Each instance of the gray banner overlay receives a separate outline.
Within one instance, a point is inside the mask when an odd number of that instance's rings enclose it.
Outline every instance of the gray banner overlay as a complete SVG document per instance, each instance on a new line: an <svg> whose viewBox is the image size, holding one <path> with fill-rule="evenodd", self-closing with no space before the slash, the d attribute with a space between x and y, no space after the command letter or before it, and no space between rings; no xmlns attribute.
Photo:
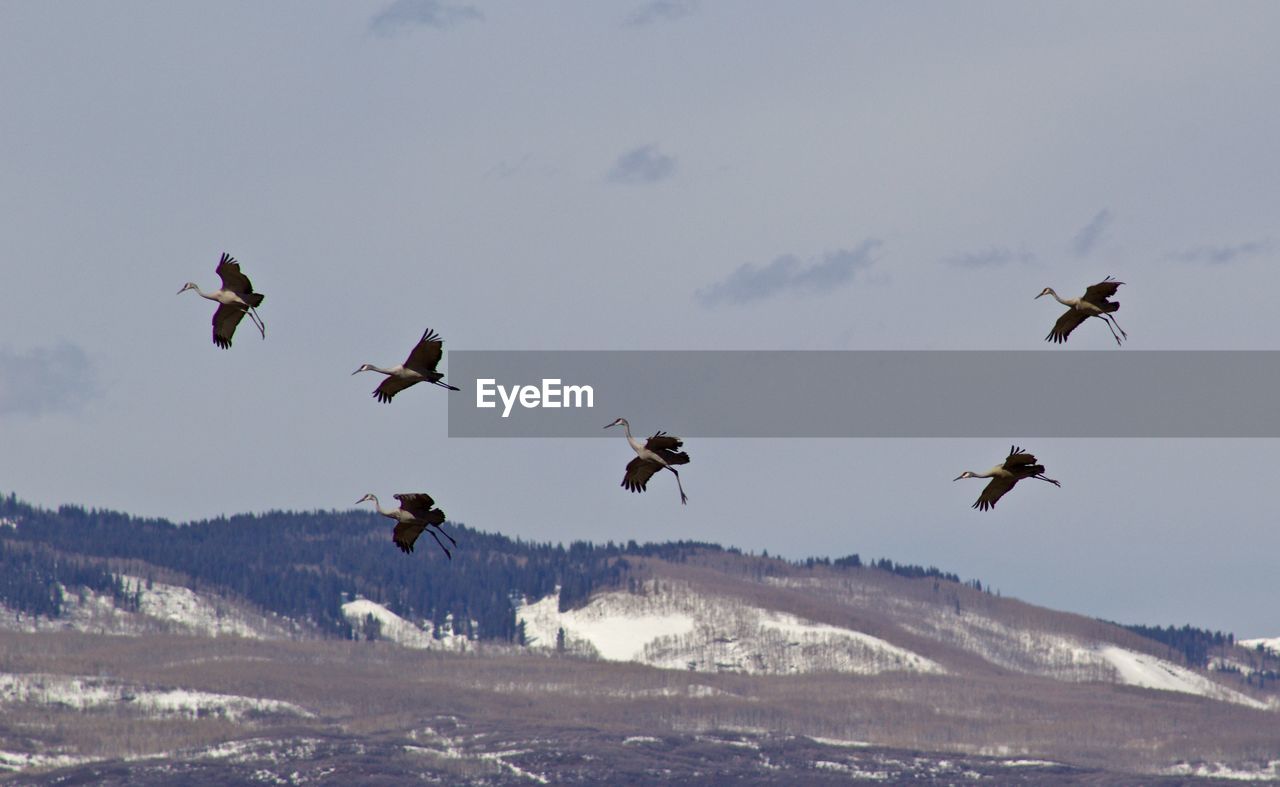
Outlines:
<svg viewBox="0 0 1280 787"><path fill-rule="evenodd" d="M446 379L463 390L447 395L450 437L616 437L603 426L621 416L628 419L637 438L661 429L684 437L1162 437L1280 437L1280 352L1274 351L448 351L445 358ZM513 397L509 409L496 389L488 398L495 407L477 408L477 389L482 379L493 379L488 387L544 386L543 380L560 380L558 400L586 404L563 393L564 386L591 386L592 407L524 407Z"/></svg>

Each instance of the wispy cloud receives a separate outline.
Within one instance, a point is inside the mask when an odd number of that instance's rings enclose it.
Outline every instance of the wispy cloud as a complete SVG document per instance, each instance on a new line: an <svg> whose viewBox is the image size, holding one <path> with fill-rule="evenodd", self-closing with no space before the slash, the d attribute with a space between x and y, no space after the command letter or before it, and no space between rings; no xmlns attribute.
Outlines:
<svg viewBox="0 0 1280 787"><path fill-rule="evenodd" d="M1268 240L1253 240L1234 244L1206 245L1169 253L1167 258L1182 262L1216 265L1229 264L1246 258L1268 253L1273 250L1273 244Z"/></svg>
<svg viewBox="0 0 1280 787"><path fill-rule="evenodd" d="M698 0L652 0L635 8L625 21L625 25L633 27L647 26L656 22L676 20L691 15L697 8Z"/></svg>
<svg viewBox="0 0 1280 787"><path fill-rule="evenodd" d="M396 0L371 18L369 25L371 31L379 35L387 36L416 27L428 27L440 30L448 29L467 21L484 19L483 13L471 4L449 4L439 0Z"/></svg>
<svg viewBox="0 0 1280 787"><path fill-rule="evenodd" d="M1097 213L1085 226L1078 231L1071 241L1070 250L1075 256L1082 257L1086 256L1092 252L1102 239L1114 220L1114 214L1108 209L1104 208Z"/></svg>
<svg viewBox="0 0 1280 787"><path fill-rule="evenodd" d="M992 246L986 249L970 252L961 253L947 259L946 263L962 267L978 268L1003 266L1012 263L1028 263L1034 260L1035 256L1031 253L1022 249L1015 250L1007 247Z"/></svg>
<svg viewBox="0 0 1280 787"><path fill-rule="evenodd" d="M608 181L618 183L651 183L660 181L672 175L676 169L676 158L662 153L653 145L645 145L626 152L619 156L607 176Z"/></svg>
<svg viewBox="0 0 1280 787"><path fill-rule="evenodd" d="M0 348L0 415L37 415L48 412L75 412L99 394L95 371L88 355L77 345L63 342L50 347L38 347L19 353L6 348Z"/></svg>
<svg viewBox="0 0 1280 787"><path fill-rule="evenodd" d="M851 282L857 272L873 265L873 252L882 245L878 239L868 239L854 249L841 249L824 254L821 258L806 263L794 255L781 255L766 265L743 264L722 280L696 291L695 298L702 306L709 307L725 304L741 304L764 299L785 293L814 294L828 291Z"/></svg>

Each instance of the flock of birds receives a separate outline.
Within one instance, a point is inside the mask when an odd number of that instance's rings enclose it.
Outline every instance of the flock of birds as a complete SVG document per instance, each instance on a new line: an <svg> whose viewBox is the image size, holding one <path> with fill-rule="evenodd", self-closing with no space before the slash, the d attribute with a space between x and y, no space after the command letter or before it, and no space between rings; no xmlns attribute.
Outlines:
<svg viewBox="0 0 1280 787"><path fill-rule="evenodd" d="M206 293L195 282L187 282L178 294L190 290L219 304L212 318L214 344L221 348L230 348L235 330L247 314L265 340L265 325L256 311L265 298L254 289L235 258L223 252L216 269L222 287ZM621 486L633 492L644 492L651 478L666 468L675 476L682 505L688 503L676 465L686 464L691 460L680 439L659 430L642 443L632 435L629 422L621 417L605 427L622 426L627 440L636 455L626 467ZM371 501L379 514L394 520L393 541L404 553L412 553L416 539L424 532L429 532L450 560L453 556L436 532L457 546L456 542L443 528L446 515L426 493L402 493L394 495L400 506L384 510L375 495L368 492L356 504ZM461 390L444 382L444 375L436 369L443 355L443 339L428 328L403 363L385 369L365 362L352 375L371 370L387 376L372 393L379 402L388 403L402 390L424 381L452 391ZM1090 317L1104 321L1118 345L1128 337L1113 316L1120 304L1111 299L1123 283L1109 277L1089 287L1080 298L1063 298L1047 286L1036 298L1048 295L1067 307L1045 339L1059 344ZM1014 445L1003 462L984 472L964 471L954 481L970 478L990 479L972 508L988 511L1022 479L1033 478L1061 487L1061 483L1044 475L1045 467L1038 463L1035 456Z"/></svg>

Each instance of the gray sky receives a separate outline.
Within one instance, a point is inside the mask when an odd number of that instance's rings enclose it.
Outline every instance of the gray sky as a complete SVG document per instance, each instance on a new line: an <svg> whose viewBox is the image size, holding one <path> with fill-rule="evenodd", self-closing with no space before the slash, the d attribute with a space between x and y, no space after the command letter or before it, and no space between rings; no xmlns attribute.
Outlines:
<svg viewBox="0 0 1280 787"><path fill-rule="evenodd" d="M441 332L447 349L1038 349L1060 307L1032 298L1046 285L1071 295L1111 273L1126 282L1119 319L1138 349L1279 349L1272 292L1280 287L1280 60L1274 52L1280 5L1177 3L540 2L0 3L0 486L50 506L69 501L182 521L237 511L345 508L366 492L431 491L454 520L539 540L707 539L799 558L808 554L886 556L978 577L1010 595L1099 617L1229 628L1243 637L1275 634L1275 441L1033 439L1019 434L989 440L691 440L687 509L659 482L645 496L618 488L627 446L612 440L519 441L446 439L446 391L419 387L379 406L374 375L349 376L360 363L400 361L426 326ZM265 343L244 323L228 353L208 340L212 303L174 294L189 279L211 289L221 251L235 254L265 298ZM970 511L979 482L950 483L962 469L984 469L1016 440L1038 454L1065 486L1018 488L993 514ZM1082 325L1071 348L1114 345L1103 325ZM671 422L635 428L689 429L673 412Z"/></svg>

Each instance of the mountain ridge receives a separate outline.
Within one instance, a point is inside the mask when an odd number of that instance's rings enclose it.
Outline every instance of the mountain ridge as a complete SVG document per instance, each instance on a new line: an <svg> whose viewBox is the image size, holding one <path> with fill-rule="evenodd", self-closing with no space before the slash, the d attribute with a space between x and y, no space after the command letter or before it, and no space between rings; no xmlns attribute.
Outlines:
<svg viewBox="0 0 1280 787"><path fill-rule="evenodd" d="M1170 778L1280 778L1280 704L1273 684L1277 658L1216 632L1150 627L1168 642L1086 616L1040 608L938 569L849 557L787 561L704 543L542 545L453 525L461 545L453 562L429 551L406 559L390 545L390 527L366 512L269 513L181 525L71 507L47 512L7 496L0 500L0 770L113 783L166 783L181 774L204 774L211 784L262 772L319 783L362 756L398 778L501 784L533 781L706 779L709 774L753 782L995 778L1002 783L1131 782L1134 773ZM1186 660L1185 638L1204 646L1207 669Z"/></svg>

